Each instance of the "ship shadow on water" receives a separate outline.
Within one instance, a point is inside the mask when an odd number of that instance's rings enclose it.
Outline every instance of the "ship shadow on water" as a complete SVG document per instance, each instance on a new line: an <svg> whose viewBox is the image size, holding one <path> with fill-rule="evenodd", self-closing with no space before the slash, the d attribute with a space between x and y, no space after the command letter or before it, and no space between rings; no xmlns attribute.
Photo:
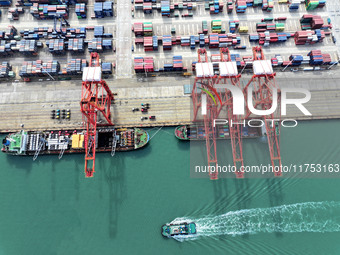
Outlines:
<svg viewBox="0 0 340 255"><path fill-rule="evenodd" d="M1 152L7 159L8 165L13 166L15 166L16 169L24 170L28 176L32 170L33 164L37 164L37 161L34 162L33 160L33 156L23 156L5 155L6 154Z"/></svg>
<svg viewBox="0 0 340 255"><path fill-rule="evenodd" d="M109 201L108 210L108 232L111 239L115 238L117 234L118 224L119 211L119 207L126 196L125 173L126 168L125 164L124 153L117 153L110 161L102 157L98 161L98 166L103 173L101 180L101 186L102 188L106 182L108 189L108 203ZM103 190L100 190L100 195L102 198L102 194Z"/></svg>

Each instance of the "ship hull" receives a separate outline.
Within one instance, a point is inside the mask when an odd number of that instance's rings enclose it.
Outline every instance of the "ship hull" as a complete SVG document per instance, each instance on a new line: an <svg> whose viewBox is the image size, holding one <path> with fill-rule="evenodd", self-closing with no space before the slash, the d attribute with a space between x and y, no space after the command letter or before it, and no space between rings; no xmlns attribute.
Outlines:
<svg viewBox="0 0 340 255"><path fill-rule="evenodd" d="M44 140L44 145L42 150L40 150L39 155L60 155L61 151L64 150L62 154L81 154L85 153L85 140L84 142L85 134L85 130L62 130L64 131L55 130L53 131L44 131L40 132L30 131L27 132L21 131L17 133L9 134L3 141L2 152L9 155L24 156L31 156L35 155L39 144L40 143L35 140L43 138ZM116 144L115 151L118 152L131 151L139 149L147 145L149 141L149 134L141 128L104 128L97 131L97 144L96 153L105 152L112 152L113 142L116 139ZM33 146L29 143L34 143L34 146Z"/></svg>

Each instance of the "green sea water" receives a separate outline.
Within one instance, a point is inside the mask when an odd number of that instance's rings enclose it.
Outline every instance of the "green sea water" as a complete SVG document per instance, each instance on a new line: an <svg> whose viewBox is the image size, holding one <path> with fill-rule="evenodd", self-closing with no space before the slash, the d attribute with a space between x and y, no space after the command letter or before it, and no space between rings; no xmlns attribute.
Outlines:
<svg viewBox="0 0 340 255"><path fill-rule="evenodd" d="M116 255L185 254L316 254L340 254L340 179L308 179L298 178L284 179L221 179L217 181L190 178L189 163L190 147L189 143L177 140L173 134L173 128L164 128L152 138L147 148L132 152L118 153L112 158L109 153L97 154L95 178L85 179L83 171L83 155L66 155L60 160L55 156L40 156L34 163L31 157L18 157L0 154L0 255L73 255L112 254ZM283 161L297 163L340 163L340 120L324 121L300 122L297 127L282 130L281 148ZM161 225L172 221L177 218L194 219L199 225L200 236L195 240L189 239L182 242L171 239L164 239L161 235ZM245 159L248 164L256 164L270 156L266 147L253 140L244 142ZM155 133L156 129L152 129L149 134ZM230 145L226 154L231 153Z"/></svg>

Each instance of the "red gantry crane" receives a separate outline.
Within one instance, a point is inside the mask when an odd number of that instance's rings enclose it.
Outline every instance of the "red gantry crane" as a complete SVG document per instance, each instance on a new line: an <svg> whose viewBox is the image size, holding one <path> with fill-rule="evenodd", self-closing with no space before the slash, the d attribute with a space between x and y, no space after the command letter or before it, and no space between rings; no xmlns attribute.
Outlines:
<svg viewBox="0 0 340 255"><path fill-rule="evenodd" d="M83 70L82 95L80 105L82 114L83 114L84 125L86 129L85 140L85 177L93 177L93 173L95 172L96 140L96 135L98 112L100 112L107 122L105 125L114 125L111 121L110 109L111 103L114 99L113 94L106 83L101 77L101 68L98 53L91 53L89 67L85 67Z"/></svg>
<svg viewBox="0 0 340 255"><path fill-rule="evenodd" d="M244 165L243 161L242 142L242 127L240 123L241 117L233 114L233 100L232 93L224 86L227 84L241 88L240 83L240 74L238 74L237 66L235 62L231 61L230 53L228 48L220 48L220 62L214 63L219 69L219 76L215 75L214 72L213 64L208 61L207 53L205 49L198 49L198 63L196 63L196 76L192 92L193 108L193 121L197 121L197 117L199 108L202 107L202 114L204 118L205 134L208 166L215 166L217 170L216 139L216 129L213 125L214 119L217 119L224 107L226 107L229 123L233 123L233 125L229 125L234 165L236 169L236 178L244 178L242 166ZM214 172L209 172L211 179L218 179L218 171ZM219 100L213 100L214 97Z"/></svg>
<svg viewBox="0 0 340 255"><path fill-rule="evenodd" d="M223 86L228 84L232 86L236 86L242 90L240 83L240 79L241 75L238 72L236 62L231 60L229 48L220 48L221 61L219 64L219 75L216 83L222 85L220 89L220 95L222 99L223 104L221 108L218 113L220 112L223 106L226 106L228 119L232 150L233 158L234 165L236 170L235 173L237 178L243 178L244 176L243 166L244 166L242 146L242 124L241 124L242 117L233 114L233 96L230 90Z"/></svg>
<svg viewBox="0 0 340 255"><path fill-rule="evenodd" d="M217 170L216 136L215 129L213 126L213 120L218 117L218 103L222 104L220 97L214 88L214 84L217 77L218 76L214 75L213 64L208 61L207 51L204 49L198 49L198 63L196 63L196 76L192 91L193 111L193 122L197 121L197 117L199 108L201 108L204 121L205 133L207 156L210 179L215 180L218 178L218 171L210 171L213 166ZM217 97L218 101L214 98Z"/></svg>
<svg viewBox="0 0 340 255"><path fill-rule="evenodd" d="M280 140L280 124L278 125L271 120L281 120L280 108L281 102L280 104L281 99L279 89L276 84L275 79L276 73L273 72L272 66L269 60L265 60L262 48L260 47L253 47L253 68L254 74L245 87L244 91L250 92L248 88L253 87L252 95L253 105L255 109L266 110L270 109L273 104L273 97L276 96L278 97L277 104L277 108L276 112L263 116L263 119L266 131L272 167L278 171L275 172L275 176L282 176L281 167ZM248 119L251 114L247 106L247 112L245 118ZM276 88L278 92L277 95L273 94L273 89Z"/></svg>

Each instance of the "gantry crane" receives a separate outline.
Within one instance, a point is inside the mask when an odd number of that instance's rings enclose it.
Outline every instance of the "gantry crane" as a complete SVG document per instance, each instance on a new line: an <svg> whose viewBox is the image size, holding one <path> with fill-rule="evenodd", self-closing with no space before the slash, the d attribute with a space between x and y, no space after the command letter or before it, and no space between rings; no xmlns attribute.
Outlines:
<svg viewBox="0 0 340 255"><path fill-rule="evenodd" d="M273 104L273 95L278 97L277 104L277 109L274 113L263 116L267 136L271 162L273 169L276 169L275 176L282 176L281 167L280 141L280 125L274 125L274 122L270 120L281 120L280 107L280 103L281 99L279 89L275 81L275 77L276 73L273 72L272 66L269 60L265 60L262 48L260 47L253 47L253 60L254 58L253 66L254 74L245 87L244 91L249 93L249 87L252 87L253 91L252 93L253 105L255 109L269 110ZM245 107L248 109L245 118L249 118L251 114L249 107ZM273 92L274 87L278 91L277 96Z"/></svg>
<svg viewBox="0 0 340 255"><path fill-rule="evenodd" d="M208 60L207 51L204 49L198 49L198 63L196 63L196 76L192 91L193 111L193 122L197 121L197 117L199 108L201 108L204 122L207 156L210 179L215 180L218 178L217 165L216 140L216 136L215 129L213 126L213 120L218 117L218 104L222 107L222 102L220 97L214 88L214 85L217 77L214 73L213 66ZM215 167L216 171L212 172L210 167ZM215 99L214 96L216 96L218 100Z"/></svg>
<svg viewBox="0 0 340 255"><path fill-rule="evenodd" d="M228 119L232 150L234 164L236 171L235 173L237 178L243 178L244 176L243 166L244 166L242 146L242 126L241 122L242 116L236 115L233 114L233 97L231 91L222 85L228 84L232 86L235 86L241 89L240 80L241 75L238 72L236 62L231 60L230 52L228 48L220 48L221 61L220 66L220 70L218 78L216 82L218 84L222 84L220 90L223 106L226 106ZM222 107L221 108L219 111L221 111Z"/></svg>
<svg viewBox="0 0 340 255"><path fill-rule="evenodd" d="M105 119L107 123L102 125L114 125L111 120L110 109L111 103L114 99L113 95L105 81L101 79L101 68L98 53L91 53L89 67L85 67L83 70L82 95L80 105L82 114L83 114L84 125L86 129L85 140L85 177L93 177L93 173L95 172L96 138L97 134L96 134L98 114L99 111ZM88 167L90 162L92 162L92 167Z"/></svg>

